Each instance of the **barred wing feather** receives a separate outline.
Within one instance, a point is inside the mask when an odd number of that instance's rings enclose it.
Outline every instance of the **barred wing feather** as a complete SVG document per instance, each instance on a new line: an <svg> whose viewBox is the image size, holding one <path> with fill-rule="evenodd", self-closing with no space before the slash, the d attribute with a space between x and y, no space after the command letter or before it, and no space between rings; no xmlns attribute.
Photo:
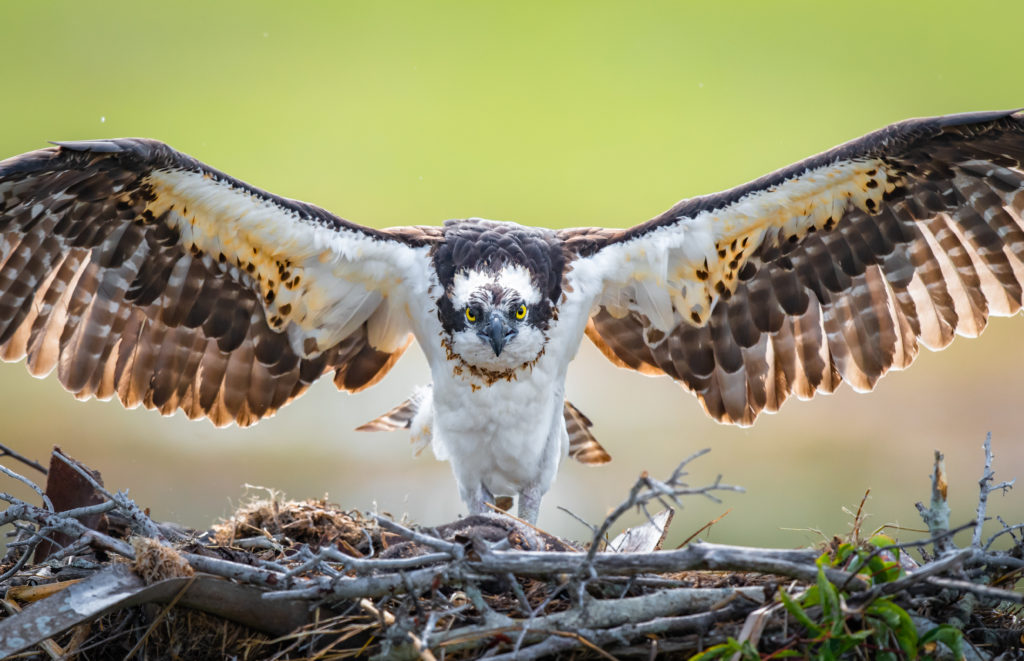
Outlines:
<svg viewBox="0 0 1024 661"><path fill-rule="evenodd" d="M732 190L683 201L651 221L626 230L581 229L562 231L574 272L594 274L601 288L586 334L614 363L646 373L670 375L694 392L712 418L747 426L763 411L775 412L790 395L808 399L818 392L831 392L844 380L857 390L870 390L887 371L910 366L922 344L935 351L948 345L956 334L974 337L984 329L989 315L1014 315L1021 309L1024 266L1024 112L1008 111L908 120L886 128Z"/></svg>
<svg viewBox="0 0 1024 661"><path fill-rule="evenodd" d="M0 162L0 357L9 362L25 358L30 371L39 377L56 369L60 382L79 397L117 398L127 407L142 405L169 414L180 408L191 418L207 417L216 424L251 424L293 399L324 373L333 371L337 387L354 391L376 382L391 366L411 340L402 296L404 279L426 267L430 230L409 228L381 232L344 221L317 207L272 195L241 182L153 140L123 139L61 144Z"/></svg>

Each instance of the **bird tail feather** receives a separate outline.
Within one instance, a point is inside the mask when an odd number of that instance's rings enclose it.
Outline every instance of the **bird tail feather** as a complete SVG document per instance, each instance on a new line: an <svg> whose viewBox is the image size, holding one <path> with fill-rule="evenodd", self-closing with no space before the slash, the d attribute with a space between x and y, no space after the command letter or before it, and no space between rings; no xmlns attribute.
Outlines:
<svg viewBox="0 0 1024 661"><path fill-rule="evenodd" d="M569 439L569 455L581 463L589 465L599 465L610 462L611 457L595 438L589 429L594 425L589 419L572 404L567 399L564 404L563 414ZM415 392L413 396L376 418L356 428L357 431L393 431L411 428L413 420L426 398Z"/></svg>

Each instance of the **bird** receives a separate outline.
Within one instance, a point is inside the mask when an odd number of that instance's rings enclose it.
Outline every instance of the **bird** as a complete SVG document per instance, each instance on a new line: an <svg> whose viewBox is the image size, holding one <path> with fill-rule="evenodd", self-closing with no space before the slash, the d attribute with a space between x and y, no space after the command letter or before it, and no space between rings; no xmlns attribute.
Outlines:
<svg viewBox="0 0 1024 661"><path fill-rule="evenodd" d="M118 399L122 404L245 426L270 415L329 373L338 389L354 393L378 383L415 339L427 359L432 383L362 429L409 429L415 440L450 463L459 493L470 514L484 513L515 496L520 517L532 524L565 456L599 464L611 458L590 432L592 422L565 398L567 368L586 336L613 364L649 375L666 375L693 393L708 415L719 422L747 426L788 400L832 392L842 383L868 392L886 372L910 366L922 346L935 350L983 330L990 315L1014 316L1021 309L1024 272L1024 111L1012 110L918 118L900 121L732 189L682 200L657 217L623 229L587 226L556 230L478 218L379 230L353 223L314 205L274 195L225 174L156 140L136 138L69 141L0 161L0 358L21 361L38 377L56 370L60 383L78 398Z"/></svg>

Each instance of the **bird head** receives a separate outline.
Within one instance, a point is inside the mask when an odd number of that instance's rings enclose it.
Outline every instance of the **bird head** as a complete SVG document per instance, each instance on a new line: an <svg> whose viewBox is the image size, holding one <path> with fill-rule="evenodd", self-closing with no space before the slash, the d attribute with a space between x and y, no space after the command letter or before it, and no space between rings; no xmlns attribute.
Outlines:
<svg viewBox="0 0 1024 661"><path fill-rule="evenodd" d="M528 270L520 265L506 265L496 269L484 268L457 273L441 314L442 324L448 334L452 352L469 365L493 371L514 369L534 361L542 352L546 339L547 304L532 281Z"/></svg>

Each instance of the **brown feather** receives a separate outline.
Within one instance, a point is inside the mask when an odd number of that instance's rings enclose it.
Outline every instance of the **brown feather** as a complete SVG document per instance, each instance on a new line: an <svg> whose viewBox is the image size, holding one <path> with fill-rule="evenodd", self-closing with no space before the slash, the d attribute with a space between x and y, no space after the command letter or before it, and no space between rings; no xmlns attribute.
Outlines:
<svg viewBox="0 0 1024 661"><path fill-rule="evenodd" d="M563 414L569 439L569 456L586 465L601 465L611 461L611 457L589 431L593 424L589 419L572 404L567 399L564 404Z"/></svg>
<svg viewBox="0 0 1024 661"><path fill-rule="evenodd" d="M616 364L649 373L667 373L695 392L709 414L721 421L749 425L761 410L776 411L791 393L806 399L820 391L831 392L844 380L859 390L870 390L887 371L910 365L922 344L935 350L947 346L957 333L974 337L983 330L990 314L1016 314L1024 301L1024 112L953 116L910 121L895 125L732 190L682 202L650 222L613 234L578 229L562 232L569 260L586 258L609 246L646 240L646 235L714 214L743 227L765 227L759 243L735 258L736 242L716 244L718 260L729 261L726 280L714 290L710 315L675 309L675 326L652 341L644 308L634 303L615 317L602 305L591 318L586 335ZM781 208L765 204L765 219L730 216L732 205L744 201L744 215L764 197L812 171L843 167L863 182L863 191L832 200L827 190L834 180L822 178L818 194L804 193ZM710 257L685 286L703 288L709 273L724 272ZM813 219L809 229L781 231L794 218Z"/></svg>
<svg viewBox="0 0 1024 661"><path fill-rule="evenodd" d="M101 151L91 151L90 142L32 152L0 163L0 355L5 361L26 358L30 371L41 376L56 367L60 382L79 397L117 397L128 407L143 405L169 415L180 408L191 418L208 417L216 424L251 424L292 400L325 372L335 371L340 387L355 390L377 382L402 352L381 352L369 345L365 323L336 347L322 347L316 355L298 355L285 335L269 328L262 290L243 269L227 268L223 256L207 255L184 243L179 231L169 223L171 210L203 206L185 194L154 189L149 177L154 171L199 173L212 183L207 195L221 194L217 182L282 210L286 217L415 246L439 240L436 228L400 228L386 232L362 228L312 206L275 197L236 180L156 142L135 139L104 142Z"/></svg>

